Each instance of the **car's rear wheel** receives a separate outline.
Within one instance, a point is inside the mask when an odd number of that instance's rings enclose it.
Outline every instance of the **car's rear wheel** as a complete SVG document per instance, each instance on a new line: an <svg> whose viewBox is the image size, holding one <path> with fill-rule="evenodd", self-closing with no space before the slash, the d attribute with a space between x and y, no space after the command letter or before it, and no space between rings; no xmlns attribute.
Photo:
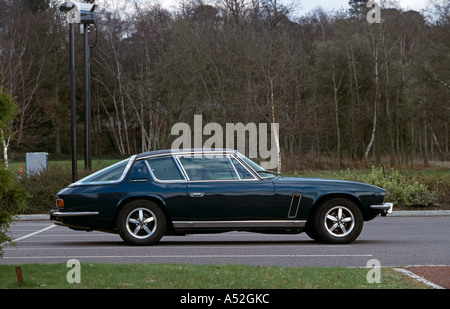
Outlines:
<svg viewBox="0 0 450 309"><path fill-rule="evenodd" d="M362 230L364 218L361 211L357 205L348 199L340 198L334 198L324 202L313 216L313 222L314 235L316 235L318 239L327 243L344 244L352 242L359 236Z"/></svg>
<svg viewBox="0 0 450 309"><path fill-rule="evenodd" d="M119 213L117 217L117 228L122 239L126 242L133 245L151 245L157 243L165 233L167 224L164 214L158 205L150 201L144 200L135 200L125 205L123 209Z"/></svg>

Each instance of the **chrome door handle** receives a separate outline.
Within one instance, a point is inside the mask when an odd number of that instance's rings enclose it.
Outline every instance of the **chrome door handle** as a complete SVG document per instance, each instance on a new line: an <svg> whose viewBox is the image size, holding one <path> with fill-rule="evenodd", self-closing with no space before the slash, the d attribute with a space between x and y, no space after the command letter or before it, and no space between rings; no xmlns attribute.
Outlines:
<svg viewBox="0 0 450 309"><path fill-rule="evenodd" d="M202 192L191 192L190 195L192 197L203 197L204 195L204 193Z"/></svg>

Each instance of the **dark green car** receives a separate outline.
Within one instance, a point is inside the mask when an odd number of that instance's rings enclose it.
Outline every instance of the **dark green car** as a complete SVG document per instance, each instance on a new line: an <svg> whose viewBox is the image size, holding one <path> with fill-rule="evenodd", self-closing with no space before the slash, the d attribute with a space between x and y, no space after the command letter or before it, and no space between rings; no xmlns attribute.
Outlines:
<svg viewBox="0 0 450 309"><path fill-rule="evenodd" d="M123 240L132 245L153 245L165 235L181 235L197 233L214 233L230 231L248 231L266 233L298 233L305 232L313 239L328 243L350 243L359 236L364 222L392 211L392 203L383 203L385 190L368 184L346 181L282 177L264 169L235 150L169 150L155 151L139 154L101 170L61 190L57 196L57 209L51 211L51 217L57 225L62 225L77 230L96 230L119 233Z"/></svg>

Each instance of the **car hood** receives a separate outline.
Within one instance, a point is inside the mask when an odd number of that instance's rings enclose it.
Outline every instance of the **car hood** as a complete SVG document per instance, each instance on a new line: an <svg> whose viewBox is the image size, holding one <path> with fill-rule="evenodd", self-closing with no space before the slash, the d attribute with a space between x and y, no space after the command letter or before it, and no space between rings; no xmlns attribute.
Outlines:
<svg viewBox="0 0 450 309"><path fill-rule="evenodd" d="M274 186L294 186L298 185L303 187L304 186L325 186L330 187L349 188L361 190L365 190L383 193L385 192L385 189L372 185L364 183L352 181L344 180L327 179L317 178L288 177L276 177L274 180Z"/></svg>

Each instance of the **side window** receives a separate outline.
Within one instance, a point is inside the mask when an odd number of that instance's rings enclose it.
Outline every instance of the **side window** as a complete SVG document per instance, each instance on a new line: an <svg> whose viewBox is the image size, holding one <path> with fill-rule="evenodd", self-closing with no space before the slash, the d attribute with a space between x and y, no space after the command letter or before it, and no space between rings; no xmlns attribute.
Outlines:
<svg viewBox="0 0 450 309"><path fill-rule="evenodd" d="M255 177L243 166L234 158L232 157L230 158L235 168L241 179L247 180L250 179L255 179Z"/></svg>
<svg viewBox="0 0 450 309"><path fill-rule="evenodd" d="M132 169L129 174L132 179L146 178L150 177L150 173L146 164L145 161L141 160L142 161L136 161L134 164Z"/></svg>
<svg viewBox="0 0 450 309"><path fill-rule="evenodd" d="M147 160L153 174L158 180L185 180L178 167L172 156L165 156L163 157L159 157L151 158Z"/></svg>
<svg viewBox="0 0 450 309"><path fill-rule="evenodd" d="M78 183L85 183L106 182L110 182L119 181L124 173L131 159L124 160L105 168L98 171L78 181Z"/></svg>
<svg viewBox="0 0 450 309"><path fill-rule="evenodd" d="M234 170L227 156L220 156L216 155L212 156L206 156L179 156L180 161L190 180L196 181L203 180L239 180L238 176Z"/></svg>

